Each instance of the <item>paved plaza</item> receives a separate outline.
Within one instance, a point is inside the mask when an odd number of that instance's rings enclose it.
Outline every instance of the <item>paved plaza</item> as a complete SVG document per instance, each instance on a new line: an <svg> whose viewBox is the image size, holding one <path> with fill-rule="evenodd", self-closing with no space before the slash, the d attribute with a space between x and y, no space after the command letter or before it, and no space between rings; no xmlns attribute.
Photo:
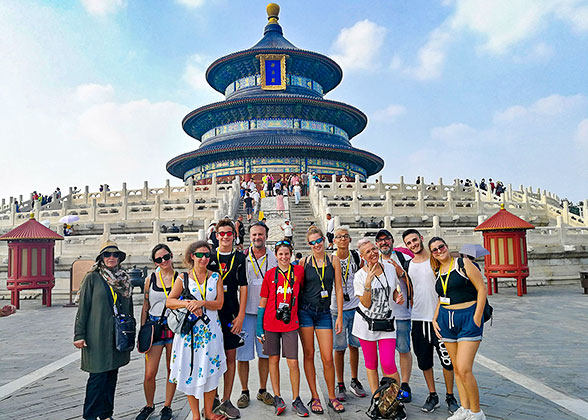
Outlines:
<svg viewBox="0 0 588 420"><path fill-rule="evenodd" d="M480 387L481 403L488 419L588 419L588 370L586 366L588 295L581 294L581 287L577 286L532 287L526 297L518 298L514 288L505 288L489 298L496 310L493 325L486 324L485 337L474 368ZM71 342L75 309L63 307L63 302L55 302L52 308L42 307L40 300L22 301L22 309L12 316L0 319L0 419L38 419L59 420L80 419L87 375L79 369L79 358ZM142 356L134 351L130 364L120 369L115 406L115 419L132 420L144 404L142 385L143 369ZM422 413L420 407L427 396L423 376L414 364L412 377L413 403L407 405L408 419L444 419L449 415L443 405L432 414ZM340 416L331 411L326 414L332 419L347 419L366 418L365 411L369 403L368 398L360 399L350 395L345 412ZM273 409L254 399L249 408L241 410L242 419L274 418ZM176 419L191 419L185 396L178 392L173 404ZM164 366L162 362L157 386L155 420L162 406L164 383ZM282 361L282 395L290 408L291 397L286 364ZM435 373L441 401L444 396L440 367ZM302 373L301 397L307 402L310 396ZM250 379L250 391L255 395L258 386L254 373ZM326 389L319 369L322 399L326 407ZM240 387L237 378L233 394L234 402L238 398ZM296 418L289 407L282 417ZM367 380L360 367L360 379L367 388ZM321 366L317 352L317 369Z"/></svg>

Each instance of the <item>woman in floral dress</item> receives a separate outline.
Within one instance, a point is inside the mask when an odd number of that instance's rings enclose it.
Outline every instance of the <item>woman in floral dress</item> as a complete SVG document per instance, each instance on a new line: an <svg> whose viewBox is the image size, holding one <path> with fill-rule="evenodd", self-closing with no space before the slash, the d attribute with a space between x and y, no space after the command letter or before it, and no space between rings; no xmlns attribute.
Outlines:
<svg viewBox="0 0 588 420"><path fill-rule="evenodd" d="M167 306L172 309L187 308L191 317L187 316L187 320L181 333L174 336L170 377L170 381L177 384L177 389L187 394L194 420L200 419L199 401L204 399L204 412L206 419L220 419L224 417L212 413L212 406L218 384L226 369L226 364L221 327L217 312L222 307L224 300L223 286L218 274L207 270L211 249L206 241L199 241L190 245L185 253L184 261L189 270L182 277L182 281L176 281L167 301ZM183 289L187 282L187 290Z"/></svg>

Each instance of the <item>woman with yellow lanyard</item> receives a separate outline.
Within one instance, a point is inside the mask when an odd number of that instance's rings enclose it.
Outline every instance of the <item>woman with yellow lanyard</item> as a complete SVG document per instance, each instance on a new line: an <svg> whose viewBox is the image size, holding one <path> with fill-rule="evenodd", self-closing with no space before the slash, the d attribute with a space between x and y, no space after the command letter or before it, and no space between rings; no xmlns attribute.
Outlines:
<svg viewBox="0 0 588 420"><path fill-rule="evenodd" d="M480 407L478 386L472 371L474 360L482 338L483 330L483 313L487 295L482 275L469 259L457 259L452 257L445 241L438 237L433 237L428 244L431 255L430 259L431 267L436 274L437 279L435 287L439 297L439 302L432 323L439 340L443 342L449 353L454 368L456 381L462 406L448 419L454 420L471 419L480 420L487 419Z"/></svg>
<svg viewBox="0 0 588 420"><path fill-rule="evenodd" d="M312 251L311 255L300 260L300 265L304 267L305 277L303 288L300 295L300 307L299 311L300 333L304 355L304 369L311 393L311 400L309 404L313 413L320 414L324 412L318 395L316 383L316 373L314 363L314 338L315 334L318 341L329 398L328 406L338 413L344 412L346 408L336 399L335 390L335 373L333 359L333 324L330 311L331 295L334 289L337 305L337 315L334 327L336 334L342 333L342 318L343 298L340 259L335 255L329 257L325 251L325 239L321 230L315 226L308 229L306 236Z"/></svg>
<svg viewBox="0 0 588 420"><path fill-rule="evenodd" d="M298 360L298 332L299 327L298 312L298 299L304 277L304 270L301 265L291 265L292 247L291 242L283 240L276 243L275 250L279 266L266 271L260 293L261 298L259 303L257 321L256 335L263 344L263 351L269 358L269 370L274 396L275 414L279 415L285 411L286 405L281 396L279 364L281 351L287 360L292 391L292 408L298 416L307 417L309 413L299 396L300 384L300 374Z"/></svg>
<svg viewBox="0 0 588 420"><path fill-rule="evenodd" d="M158 322L162 316L164 318L162 336L153 338L151 349L145 354L145 373L143 386L146 400L146 405L140 412L135 420L146 420L155 409L154 404L154 397L156 386L156 378L163 349L165 346L167 374L165 402L160 414L160 420L168 420L172 419L171 403L176 389L176 384L169 382L171 355L172 351L173 333L167 326L167 318L166 301L178 275L173 266L173 254L168 246L164 244L158 244L152 249L151 258L158 269L146 280L144 288L144 298L141 316L141 325L144 325L148 318L153 322Z"/></svg>
<svg viewBox="0 0 588 420"><path fill-rule="evenodd" d="M122 316L133 317L133 308L131 296L131 284L127 273L121 267L121 263L126 259L126 254L120 250L115 242L107 241L102 246L96 259L96 263L83 279L79 293L79 304L74 325L74 347L81 349L81 369L89 373L83 410L83 419L95 420L99 418L104 420L111 419L114 411L114 398L119 368L130 362L130 351L118 351L115 346L113 301Z"/></svg>
<svg viewBox="0 0 588 420"><path fill-rule="evenodd" d="M199 401L203 400L205 419L220 420L225 417L213 413L212 409L214 399L219 382L227 368L220 322L218 316L218 310L222 307L224 300L223 286L219 274L206 269L211 256L210 245L205 241L198 241L190 245L185 251L184 262L189 271L176 280L165 306L171 309L186 308L188 312L181 333L174 335L171 369L169 380L177 385L177 389L186 393L191 410L193 419L201 419Z"/></svg>

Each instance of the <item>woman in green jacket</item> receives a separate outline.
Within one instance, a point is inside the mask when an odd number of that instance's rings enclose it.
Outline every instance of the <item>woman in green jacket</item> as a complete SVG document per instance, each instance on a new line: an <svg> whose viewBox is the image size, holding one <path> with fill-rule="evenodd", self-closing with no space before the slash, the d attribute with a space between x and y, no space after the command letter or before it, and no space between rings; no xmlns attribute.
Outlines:
<svg viewBox="0 0 588 420"><path fill-rule="evenodd" d="M112 418L114 407L114 397L119 367L129 364L131 351L121 352L115 348L114 327L114 316L112 302L114 300L119 312L128 316L133 316L131 293L132 288L128 275L120 266L126 256L113 241L107 241L102 246L92 270L87 273L81 284L79 295L79 305L75 321L74 346L81 349L81 369L89 373L84 404L83 419L94 420L98 418L103 420Z"/></svg>

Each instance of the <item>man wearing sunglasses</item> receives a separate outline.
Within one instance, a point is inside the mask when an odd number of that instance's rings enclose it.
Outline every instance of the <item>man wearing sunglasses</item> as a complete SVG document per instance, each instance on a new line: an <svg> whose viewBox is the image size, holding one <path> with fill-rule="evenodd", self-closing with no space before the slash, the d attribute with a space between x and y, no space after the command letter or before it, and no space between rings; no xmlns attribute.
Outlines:
<svg viewBox="0 0 588 420"><path fill-rule="evenodd" d="M403 392L400 399L403 403L410 403L412 398L409 384L412 367L412 356L410 346L410 336L411 316L410 297L412 292L409 293L409 283L404 271L408 257L401 252L393 250L394 240L391 233L385 229L381 229L376 235L376 239L375 243L380 252L380 261L392 264L396 270L402 294L407 297L406 302L401 305L393 303L393 309L395 317L397 339L396 344L396 350L399 354L400 363L401 383L400 387Z"/></svg>
<svg viewBox="0 0 588 420"><path fill-rule="evenodd" d="M432 321L438 302L438 296L435 290L436 278L429 261L430 257L427 247L423 243L423 237L415 228L404 231L402 236L405 246L414 253L414 257L408 265L408 275L412 281L413 297L411 334L412 342L419 369L422 370L429 392L426 402L422 407L422 411L433 412L439 405L439 398L436 392L433 369L433 352L436 350L443 369L443 373L446 389L446 403L449 411L452 415L459 407L453 393L454 376L452 363L444 344L440 343L432 327Z"/></svg>
<svg viewBox="0 0 588 420"><path fill-rule="evenodd" d="M266 390L269 370L269 360L267 355L263 354L263 344L256 339L257 314L260 298L261 289L265 274L278 264L274 253L266 248L266 242L269 229L265 223L255 222L249 228L251 247L245 251L246 260L247 296L246 312L243 324L243 330L247 333L244 346L237 348L238 373L242 388L242 392L237 402L238 409L249 406L250 398L248 386L249 370L249 362L254 359L257 352L260 387L256 398L268 405L274 405L274 397Z"/></svg>
<svg viewBox="0 0 588 420"><path fill-rule="evenodd" d="M224 305L218 312L222 328L227 365L227 370L224 375L223 399L221 404L214 409L216 413L232 419L240 417L240 412L230 401L236 369L236 349L243 344L239 335L244 321L247 299L247 281L245 267L245 255L233 248L236 231L231 219L225 218L219 221L216 228L216 236L219 242L218 250L212 253L208 267L212 271L218 272L223 283L224 295Z"/></svg>

